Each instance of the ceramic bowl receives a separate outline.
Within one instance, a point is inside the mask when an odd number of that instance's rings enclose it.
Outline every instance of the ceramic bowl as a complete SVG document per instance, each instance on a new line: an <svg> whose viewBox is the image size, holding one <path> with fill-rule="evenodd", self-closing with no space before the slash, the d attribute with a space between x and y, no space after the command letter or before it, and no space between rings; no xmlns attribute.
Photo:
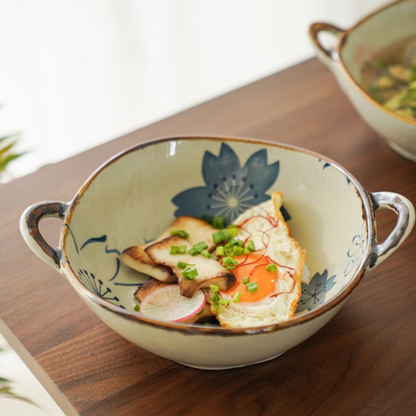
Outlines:
<svg viewBox="0 0 416 416"><path fill-rule="evenodd" d="M341 308L364 275L387 257L404 241L414 224L414 208L405 197L389 192L368 193L353 176L335 162L317 154L289 146L246 139L210 137L180 137L162 139L137 146L115 156L93 173L70 202L41 202L28 208L21 217L21 232L29 247L42 259L63 275L76 292L99 318L127 340L155 354L186 365L206 369L221 369L247 365L274 358L308 338L329 321ZM284 323L259 327L231 329L214 326L192 325L159 321L141 315L133 310L137 303L133 292L149 278L132 270L120 262L121 251L131 246L147 243L156 238L179 215L226 215L231 222L247 208L267 200L276 189L284 193L284 211L293 235L307 251L306 263L310 274L309 284L302 284L302 295L295 317ZM391 208L398 214L397 226L383 244L376 243L375 210ZM63 221L58 249L50 247L39 234L38 224L42 217L60 217Z"/></svg>
<svg viewBox="0 0 416 416"><path fill-rule="evenodd" d="M416 120L403 117L388 110L366 93L362 87L362 70L368 61L375 59L380 51L403 40L416 36L416 0L402 0L391 4L366 17L349 30L342 30L330 24L324 23L317 23L310 26L309 33L316 51L317 57L332 71L340 86L356 109L364 119L385 141L392 149L409 160L416 162ZM338 37L338 45L332 50L325 48L318 37L321 32L329 32Z"/></svg>

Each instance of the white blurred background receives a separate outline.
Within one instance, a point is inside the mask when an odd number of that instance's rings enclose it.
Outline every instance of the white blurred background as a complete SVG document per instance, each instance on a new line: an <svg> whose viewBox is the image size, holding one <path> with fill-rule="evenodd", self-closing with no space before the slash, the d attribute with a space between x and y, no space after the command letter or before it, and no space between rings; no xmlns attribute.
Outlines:
<svg viewBox="0 0 416 416"><path fill-rule="evenodd" d="M84 0L0 0L0 135L17 132L23 133L18 150L29 150L28 154L9 165L9 172L15 177L25 175L48 163L56 162L256 80L309 58L314 54L307 35L308 25L315 21L328 21L346 29L363 16L388 2L382 0Z"/></svg>

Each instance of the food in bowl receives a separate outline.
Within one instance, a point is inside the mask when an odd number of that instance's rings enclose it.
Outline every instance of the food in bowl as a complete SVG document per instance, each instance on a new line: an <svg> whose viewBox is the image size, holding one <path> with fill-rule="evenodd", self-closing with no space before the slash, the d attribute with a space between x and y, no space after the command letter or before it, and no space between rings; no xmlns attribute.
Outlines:
<svg viewBox="0 0 416 416"><path fill-rule="evenodd" d="M386 108L401 116L408 118L416 119L416 36L412 38L389 47L379 52L376 58L372 59L365 64L363 68L362 81L363 88L376 100Z"/></svg>
<svg viewBox="0 0 416 416"><path fill-rule="evenodd" d="M301 279L306 253L290 234L289 228L280 211L284 196L279 192L274 192L271 199L248 209L237 218L232 225L225 227L226 218L217 216L212 222L221 230L217 230L199 219L190 217L179 217L157 241L145 246L131 247L123 251L123 262L138 271L142 271L152 262L151 268L146 269L151 273L152 279L136 292L136 297L141 301L140 312L144 315L164 320L187 323L201 323L214 315L223 327L250 327L284 322L294 316L301 294ZM159 277L160 267L171 278L167 279L165 275ZM167 284L167 280L171 281L176 280L179 284ZM145 258L141 251L146 253L149 259Z"/></svg>

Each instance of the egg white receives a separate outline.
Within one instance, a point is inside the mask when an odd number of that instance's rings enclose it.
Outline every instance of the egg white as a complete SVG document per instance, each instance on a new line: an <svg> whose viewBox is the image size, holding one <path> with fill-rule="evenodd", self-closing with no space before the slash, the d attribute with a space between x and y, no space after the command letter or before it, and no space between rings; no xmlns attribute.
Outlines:
<svg viewBox="0 0 416 416"><path fill-rule="evenodd" d="M289 229L280 212L283 196L280 192L274 192L272 199L247 210L236 219L234 224L240 225L249 218L253 218L242 227L249 232L257 250L261 250L273 261L281 265L291 267L295 271L291 271L293 278L287 273L288 269L278 267L278 276L274 293L286 292L273 297L271 293L261 300L254 302L241 302L235 303L231 301L228 306L219 305L218 309L211 308L222 326L231 327L247 327L272 324L283 322L293 317L298 302L300 298L300 289L302 270L306 253L291 236ZM279 222L274 228L267 219L261 217L266 217L266 213ZM237 239L245 240L249 234L240 229ZM231 300L231 298L222 292L221 296ZM260 231L267 232L267 237Z"/></svg>

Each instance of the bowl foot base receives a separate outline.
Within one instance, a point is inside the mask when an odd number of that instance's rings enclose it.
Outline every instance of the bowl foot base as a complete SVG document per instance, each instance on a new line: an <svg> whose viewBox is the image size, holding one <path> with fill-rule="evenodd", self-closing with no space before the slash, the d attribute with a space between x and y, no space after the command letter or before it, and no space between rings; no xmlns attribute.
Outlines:
<svg viewBox="0 0 416 416"><path fill-rule="evenodd" d="M204 366L194 365L182 362L177 362L182 365L198 369L207 370L224 370L243 367L251 365L253 365L265 362L272 360L284 354L286 351L283 352L269 358L250 363L246 364L237 365L225 366Z"/></svg>

